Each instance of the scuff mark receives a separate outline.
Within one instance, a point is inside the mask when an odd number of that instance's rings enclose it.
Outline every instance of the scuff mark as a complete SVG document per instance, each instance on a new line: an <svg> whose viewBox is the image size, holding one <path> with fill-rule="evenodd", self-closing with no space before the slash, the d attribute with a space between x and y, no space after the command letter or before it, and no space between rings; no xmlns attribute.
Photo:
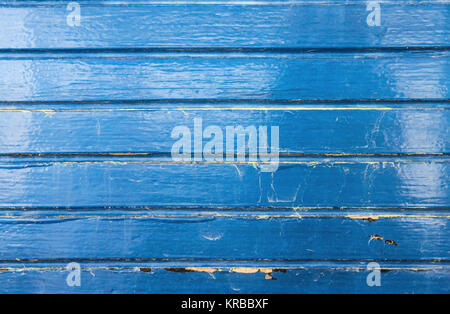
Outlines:
<svg viewBox="0 0 450 314"><path fill-rule="evenodd" d="M202 235L202 237L210 241L216 241L222 238L222 236L224 235L220 234L216 236L210 236Z"/></svg>
<svg viewBox="0 0 450 314"><path fill-rule="evenodd" d="M238 174L238 176L242 179L243 176L237 164L232 164L232 165L236 170Z"/></svg>

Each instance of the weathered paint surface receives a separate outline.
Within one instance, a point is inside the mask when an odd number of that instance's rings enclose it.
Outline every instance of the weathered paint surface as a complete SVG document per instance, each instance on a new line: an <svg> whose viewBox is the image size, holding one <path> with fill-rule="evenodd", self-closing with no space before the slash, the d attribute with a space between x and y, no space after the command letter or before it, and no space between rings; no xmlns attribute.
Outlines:
<svg viewBox="0 0 450 314"><path fill-rule="evenodd" d="M368 27L366 1L174 1L81 1L81 26L71 28L66 22L66 1L0 1L0 247L0 292L184 292L273 293L278 292L450 293L450 246L449 242L450 202L449 127L450 119L450 3L446 1L381 1L381 26ZM230 125L280 126L280 155L278 171L266 174L254 162L179 162L171 160L172 130L180 124L193 128L194 118L223 129ZM81 264L81 287L68 287L66 265L72 261ZM381 268L381 286L367 286L368 263L377 262Z"/></svg>
<svg viewBox="0 0 450 314"><path fill-rule="evenodd" d="M287 153L329 154L328 157L337 155L345 157L345 154L412 154L442 154L449 151L450 143L450 130L447 126L450 122L450 103L417 103L407 104L363 102L352 104L319 104L315 103L303 104L298 102L238 103L155 103L150 102L141 104L122 103L118 104L42 104L1 106L0 113L1 154L21 154L32 153L37 154L62 153L170 153L173 142L171 135L173 128L181 124L193 128L195 118L202 119L204 125L217 125L223 130L232 121L238 125L278 125L280 130L280 152Z"/></svg>
<svg viewBox="0 0 450 314"><path fill-rule="evenodd" d="M402 264L388 265L387 269L382 269L383 287L370 287L365 284L367 275L371 272L366 270L366 263L358 262L352 264L326 263L302 263L300 267L273 268L273 272L269 275L253 268L245 272L235 272L233 267L223 267L213 271L208 267L206 272L199 268L190 269L183 267L160 267L152 268L150 263L127 263L107 263L101 262L97 264L86 263L86 267L81 270L81 287L70 287L64 284L68 273L64 264L32 265L28 268L23 262L19 267L0 268L3 286L2 291L17 292L23 292L23 285L27 286L27 291L37 293L88 293L94 291L100 293L179 293L181 284L184 291L195 291L199 293L209 293L217 291L229 293L282 293L288 291L292 293L323 293L324 291L332 293L415 293L419 291L425 293L448 293L448 267L441 267L419 264L408 265ZM250 264L257 266L256 261Z"/></svg>
<svg viewBox="0 0 450 314"><path fill-rule="evenodd" d="M90 52L83 54L59 53L42 55L37 52L30 54L0 53L5 59L0 60L0 72L10 74L0 80L0 98L5 101L31 101L36 102L86 100L201 99L326 99L331 100L352 99L448 99L450 92L448 86L450 79L449 51L432 51L413 52L376 52L318 53L310 52L290 54L255 53L200 53L184 52L176 54L134 53L109 54Z"/></svg>
<svg viewBox="0 0 450 314"><path fill-rule="evenodd" d="M403 214L398 209L395 214L363 215L354 211L294 210L285 209L282 213L272 208L267 210L239 212L232 210L201 211L177 209L143 210L80 210L36 211L24 214L16 211L2 212L0 218L0 231L3 235L0 241L1 262L14 261L19 249L21 261L26 264L33 259L71 260L114 259L167 259L175 261L182 259L197 260L255 260L289 261L341 259L363 260L374 259L433 261L437 265L445 265L448 254L448 241L445 231L450 227L450 215L446 216L438 212L432 213ZM421 212L412 209L406 212ZM253 267L250 261L246 266Z"/></svg>
<svg viewBox="0 0 450 314"><path fill-rule="evenodd" d="M75 157L70 160L49 160L37 158L26 161L14 159L0 163L0 204L4 206L144 206L173 205L262 206L277 205L304 206L397 206L428 206L448 208L450 197L448 190L450 167L447 158L427 157L423 160L413 157L395 158L300 158L279 159L279 170L274 173L263 173L255 164L247 162L176 162L169 158L102 159L99 155L80 159Z"/></svg>
<svg viewBox="0 0 450 314"><path fill-rule="evenodd" d="M290 47L320 48L439 46L448 46L450 33L450 14L447 1L399 0L382 1L382 25L377 28L367 26L366 20L368 13L365 1L325 0L309 0L211 1L139 1L110 1L111 5L103 5L106 1L78 0L82 7L82 24L75 29L66 24L66 1L2 1L0 13L3 18L0 25L0 48L39 48L43 49L66 48L109 48L186 47L228 48L233 47L267 47L271 48Z"/></svg>

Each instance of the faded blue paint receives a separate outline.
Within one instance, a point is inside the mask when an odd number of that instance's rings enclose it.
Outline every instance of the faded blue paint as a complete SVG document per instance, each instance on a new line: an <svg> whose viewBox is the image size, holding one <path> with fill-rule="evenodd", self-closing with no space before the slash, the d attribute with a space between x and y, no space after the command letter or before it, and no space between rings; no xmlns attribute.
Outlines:
<svg viewBox="0 0 450 314"><path fill-rule="evenodd" d="M382 1L382 26L368 27L366 1L259 1L248 4L167 3L140 0L132 2L77 1L83 6L81 27L71 27L66 24L66 1L0 1L0 216L0 292L361 292L448 293L450 285L449 246L450 193L449 188L450 4L445 1ZM179 125L193 126L194 118L202 118L204 125L275 125L280 127L280 164L277 173L263 173L252 163L179 163L171 161L172 129ZM67 287L65 266L74 260L82 265L82 287ZM366 286L367 264L374 260L383 268L381 288Z"/></svg>

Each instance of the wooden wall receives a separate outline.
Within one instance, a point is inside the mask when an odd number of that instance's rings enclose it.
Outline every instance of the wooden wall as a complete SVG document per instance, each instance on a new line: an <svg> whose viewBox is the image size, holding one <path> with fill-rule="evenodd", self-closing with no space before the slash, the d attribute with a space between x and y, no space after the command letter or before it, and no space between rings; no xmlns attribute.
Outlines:
<svg viewBox="0 0 450 314"><path fill-rule="evenodd" d="M0 1L0 292L204 292L229 293L320 292L411 293L450 292L450 193L449 189L450 101L450 1L380 0L380 25L369 26L367 1L313 0L269 1L169 1L79 1L81 18L79 27L65 1ZM280 153L278 171L267 173L248 160L232 162L178 162L171 159L172 131L177 126L194 127L194 119L202 119L204 126L278 126ZM81 286L68 286L66 264L75 262L81 266ZM377 262L381 268L381 286L368 286L369 262Z"/></svg>

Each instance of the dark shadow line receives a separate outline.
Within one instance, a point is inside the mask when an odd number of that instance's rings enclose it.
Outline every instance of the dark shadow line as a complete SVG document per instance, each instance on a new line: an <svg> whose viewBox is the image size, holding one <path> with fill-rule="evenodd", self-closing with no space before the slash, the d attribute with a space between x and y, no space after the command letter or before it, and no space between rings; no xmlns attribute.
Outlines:
<svg viewBox="0 0 450 314"><path fill-rule="evenodd" d="M244 103L247 104L251 103L262 104L361 104L384 103L405 103L409 104L424 103L450 103L450 99L445 98L441 99L421 98L387 99L257 99L245 98L243 99L140 99L96 100L38 100L34 101L18 100L14 100L10 101L6 100L0 100L0 105L78 105L117 104L157 104L161 103L165 104L169 103L184 104L240 104Z"/></svg>
<svg viewBox="0 0 450 314"><path fill-rule="evenodd" d="M35 158L58 157L93 157L116 158L133 158L156 157L170 157L173 155L169 152L47 152L45 153L0 153L0 157L7 158ZM294 152L290 153L280 153L276 155L281 158L297 157L295 158L304 157L337 158L363 158L408 157L445 157L450 156L450 152L443 152L429 153L425 152L411 153L335 153L299 153ZM247 153L243 154L238 154L234 153L234 158L241 157L247 158L251 156L274 156L274 154L251 154ZM184 154L183 157L196 157L195 152L190 154ZM208 156L201 154L202 157L214 157L214 155Z"/></svg>
<svg viewBox="0 0 450 314"><path fill-rule="evenodd" d="M399 52L431 52L450 51L450 46L405 46L401 47L395 46L389 46L387 47L162 47L122 48L118 47L104 48L13 48L0 48L0 54L11 53L21 54L25 53L30 54L54 53L65 54L67 53L72 54L82 53L86 54L107 53L250 53L340 53L358 53Z"/></svg>

